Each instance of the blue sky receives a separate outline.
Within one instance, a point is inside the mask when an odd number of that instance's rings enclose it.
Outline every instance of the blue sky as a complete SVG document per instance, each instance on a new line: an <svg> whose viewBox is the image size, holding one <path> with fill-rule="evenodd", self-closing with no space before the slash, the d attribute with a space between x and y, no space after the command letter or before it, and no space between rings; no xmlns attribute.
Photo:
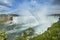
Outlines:
<svg viewBox="0 0 60 40"><path fill-rule="evenodd" d="M6 13L4 12L9 13L16 11L16 13L19 9L21 12L22 9L27 10L31 12L37 11L38 10L42 10L42 6L44 9L46 7L50 12L50 9L48 8L55 9L51 7L53 7L53 6L57 8L58 7L60 6L58 5L53 5L51 4L55 1L53 0L0 0L1 1L3 2L1 3L5 3L11 6L9 7L11 8L4 6L0 8L2 11L3 9L2 14L3 12ZM0 6L2 6L1 4ZM49 8L49 6L50 6L50 7ZM48 11L47 10L47 12L48 12ZM19 14L19 13L18 12L18 14Z"/></svg>
<svg viewBox="0 0 60 40"><path fill-rule="evenodd" d="M4 3L5 3L11 6L10 8L6 7L7 6L2 7L2 11L4 7L5 9L6 10L2 12L8 11L6 12L8 12L18 9L20 9L22 6L24 10L25 7L26 9L29 8L27 9L32 8L31 10L34 9L38 9L39 6L39 8L44 5L48 5L53 1L51 0L1 0L3 4ZM2 6L2 5L1 4L1 6Z"/></svg>

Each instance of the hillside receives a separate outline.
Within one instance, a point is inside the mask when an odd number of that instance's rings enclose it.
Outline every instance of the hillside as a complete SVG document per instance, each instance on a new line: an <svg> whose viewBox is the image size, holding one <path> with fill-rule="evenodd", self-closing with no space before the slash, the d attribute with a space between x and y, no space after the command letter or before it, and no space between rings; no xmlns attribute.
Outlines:
<svg viewBox="0 0 60 40"><path fill-rule="evenodd" d="M46 31L42 34L37 36L37 37L32 38L31 40L60 40L60 19L59 21L53 24L52 25L51 27L46 30L48 31Z"/></svg>

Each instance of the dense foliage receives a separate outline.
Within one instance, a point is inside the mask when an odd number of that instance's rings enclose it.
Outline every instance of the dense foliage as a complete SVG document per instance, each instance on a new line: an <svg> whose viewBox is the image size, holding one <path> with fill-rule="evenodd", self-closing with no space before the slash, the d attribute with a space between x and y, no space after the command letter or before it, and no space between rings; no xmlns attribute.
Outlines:
<svg viewBox="0 0 60 40"><path fill-rule="evenodd" d="M6 40L7 39L7 35L6 35L5 31L1 30L0 31L0 40Z"/></svg>

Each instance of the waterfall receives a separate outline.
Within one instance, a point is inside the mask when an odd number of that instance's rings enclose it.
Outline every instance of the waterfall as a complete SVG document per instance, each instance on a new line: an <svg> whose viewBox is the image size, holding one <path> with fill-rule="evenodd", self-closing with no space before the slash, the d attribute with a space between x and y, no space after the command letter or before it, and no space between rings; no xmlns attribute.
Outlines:
<svg viewBox="0 0 60 40"><path fill-rule="evenodd" d="M32 28L36 26L37 25L39 25L39 22L32 16L21 16L17 17L13 17L13 22L12 20L14 26L15 25L15 27L11 30L7 31L7 33L10 32L8 33L12 32L10 33L21 31L27 29L31 27ZM11 24L10 26L12 26L11 29L13 27ZM9 28L9 27L8 26L8 28Z"/></svg>

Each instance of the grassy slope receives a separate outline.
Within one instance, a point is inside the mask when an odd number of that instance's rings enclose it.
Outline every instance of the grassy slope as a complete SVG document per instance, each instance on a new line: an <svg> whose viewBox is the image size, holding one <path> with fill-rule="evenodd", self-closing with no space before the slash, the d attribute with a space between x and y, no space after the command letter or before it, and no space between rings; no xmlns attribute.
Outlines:
<svg viewBox="0 0 60 40"><path fill-rule="evenodd" d="M60 19L59 21L55 23L49 28L48 29L48 30L43 33L44 34L38 35L38 36L31 39L32 40L60 40Z"/></svg>

